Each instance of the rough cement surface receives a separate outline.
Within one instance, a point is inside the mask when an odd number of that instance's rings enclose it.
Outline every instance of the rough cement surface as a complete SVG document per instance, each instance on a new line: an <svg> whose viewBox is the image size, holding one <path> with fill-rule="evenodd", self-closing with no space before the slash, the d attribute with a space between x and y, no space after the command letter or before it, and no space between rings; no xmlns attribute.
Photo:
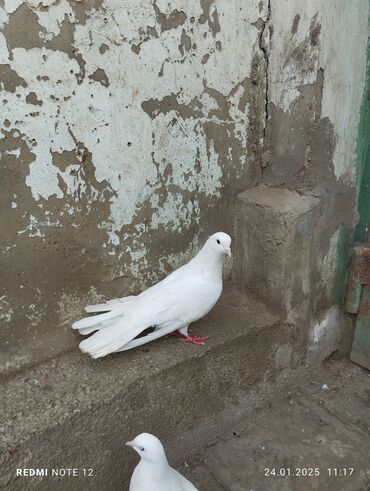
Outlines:
<svg viewBox="0 0 370 491"><path fill-rule="evenodd" d="M287 0L282 3L278 0L270 0L271 13L267 27L271 30L270 34L268 68L268 109L276 145L271 148L278 161L273 163L272 175L288 181L318 183L317 178L330 170L339 181L352 183L355 173L355 152L359 112L366 75L366 60L369 4L367 0L358 0L352 4L342 0L331 2L319 0ZM354 73L359 90L353 90Z"/></svg>
<svg viewBox="0 0 370 491"><path fill-rule="evenodd" d="M251 413L241 424L230 426L223 439L214 440L213 445L189 459L179 469L196 483L201 491L312 491L366 491L370 485L370 422L369 399L370 373L345 359L331 359L326 361L320 368L289 381L278 397L269 404ZM275 467L277 474L284 468L299 473L296 469L319 468L320 476L272 476L271 471ZM333 476L334 469L353 468L353 475ZM266 468L270 469L270 476L265 476ZM328 472L328 468L332 469L332 477Z"/></svg>
<svg viewBox="0 0 370 491"><path fill-rule="evenodd" d="M107 418L108 433L104 435L95 421L106 419L106 406L98 399L101 391L114 407L126 400L118 394L112 403L104 389L113 388L121 371L115 361L101 362L110 370L99 372L77 354L60 355L76 345L68 325L80 315L81 305L138 289L158 279L191 256L211 231L232 229L235 195L260 182L277 187L285 187L320 200L320 216L312 243L310 306L313 316L308 322L283 328L272 350L268 335L257 340L258 349L251 357L262 371L263 362L280 369L290 363L305 363L301 356L310 336L314 348L327 355L336 345L332 295L341 223L349 230L354 222L356 197L353 183L358 112L364 84L367 32L368 1L277 0L227 3L217 0L154 2L105 0L72 1L5 0L1 2L0 67L4 111L0 140L2 193L1 220L7 233L2 235L1 352L1 373L9 375L4 402L12 398L19 410L11 412L15 425L11 431L5 426L6 442L27 441L28 456L37 455L34 432L61 449L49 461L74 450L73 436L88 427L99 441L96 449L90 441L84 450L92 461L111 461L107 434L112 434L113 418ZM89 424L77 408L85 398L94 410L86 409L86 418L96 415ZM133 395L143 413L148 401L144 393ZM268 345L275 356L258 358ZM55 430L43 431L43 420L48 428L55 414ZM32 370L24 367L55 357ZM11 374L23 370L13 381L17 391L10 386ZM300 300L302 291L298 283L294 298ZM19 457L14 448L3 458ZM52 380L38 386L39 375ZM206 356L197 368L207 369ZM85 395L91 390L97 406ZM158 414L152 424L160 427ZM19 408L23 399L28 412ZM126 471L113 469L119 477Z"/></svg>
<svg viewBox="0 0 370 491"><path fill-rule="evenodd" d="M115 489L127 478L136 457L127 450L123 443L142 431L153 432L166 441L175 459L188 454L192 448L200 448L218 435L227 422L235 422L248 410L276 390L286 370L276 366L276 352L279 345L287 341L289 334L261 304L245 299L231 290L205 320L194 326L195 331L212 336L204 349L172 338L164 338L143 348L111 356L96 362L76 350L3 380L0 388L1 470L1 483L8 489L50 489L49 478L25 480L15 477L15 469L21 467L73 467L94 469L94 479L88 480L89 489ZM87 481L81 477L68 481L68 489L84 489ZM66 489L66 480L52 480L53 488Z"/></svg>
<svg viewBox="0 0 370 491"><path fill-rule="evenodd" d="M243 192L237 196L235 226L236 234L234 263L235 267L235 275L238 285L244 293L268 304L290 328L293 337L297 337L301 345L299 352L307 354L305 358L312 364L319 363L337 349L341 324L339 307L323 313L317 308L316 295L321 286L317 278L318 258L317 237L325 206L319 198L282 187L268 186L260 184ZM335 266L331 264L333 271Z"/></svg>

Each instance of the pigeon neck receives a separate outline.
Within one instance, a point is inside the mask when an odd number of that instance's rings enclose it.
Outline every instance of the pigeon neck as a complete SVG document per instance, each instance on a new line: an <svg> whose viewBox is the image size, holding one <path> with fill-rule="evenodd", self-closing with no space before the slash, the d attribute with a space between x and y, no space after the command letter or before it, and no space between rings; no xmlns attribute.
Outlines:
<svg viewBox="0 0 370 491"><path fill-rule="evenodd" d="M147 467L149 469L150 467L153 471L157 472L157 471L168 467L169 465L167 458L165 454L164 453L161 457L155 460L150 460L144 459L142 458L139 464L140 465Z"/></svg>
<svg viewBox="0 0 370 491"><path fill-rule="evenodd" d="M194 259L195 259L207 267L207 269L212 269L222 273L223 262L224 260L224 255L222 254L215 253L215 251L210 249L206 243L205 246L200 250L198 254Z"/></svg>

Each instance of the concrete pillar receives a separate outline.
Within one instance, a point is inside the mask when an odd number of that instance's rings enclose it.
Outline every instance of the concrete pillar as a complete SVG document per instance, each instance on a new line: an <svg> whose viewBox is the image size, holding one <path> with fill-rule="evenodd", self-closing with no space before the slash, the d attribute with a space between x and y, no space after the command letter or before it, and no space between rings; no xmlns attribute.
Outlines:
<svg viewBox="0 0 370 491"><path fill-rule="evenodd" d="M319 199L309 196L305 196L285 188L269 187L261 184L238 195L236 204L235 253L235 267L237 283L242 291L261 301L281 315L284 322L295 324L307 321L312 272L312 263L311 252L316 223L319 217Z"/></svg>

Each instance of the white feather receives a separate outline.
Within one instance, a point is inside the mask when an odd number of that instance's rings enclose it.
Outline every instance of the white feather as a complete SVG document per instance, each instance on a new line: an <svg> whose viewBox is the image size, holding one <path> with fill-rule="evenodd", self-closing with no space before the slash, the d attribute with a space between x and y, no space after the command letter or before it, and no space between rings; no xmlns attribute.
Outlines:
<svg viewBox="0 0 370 491"><path fill-rule="evenodd" d="M105 312L113 310L116 307L123 304L124 303L126 304L133 301L132 300L136 297L134 296L130 296L126 297L120 298L110 300L104 303L92 305L89 305L84 308L85 311L89 313L101 312Z"/></svg>
<svg viewBox="0 0 370 491"><path fill-rule="evenodd" d="M167 327L162 327L147 335L133 340L129 342L121 348L115 351L118 352L129 350L136 347L141 346L159 338L169 334L176 330L175 324L174 323ZM182 326L182 323L179 325Z"/></svg>
<svg viewBox="0 0 370 491"><path fill-rule="evenodd" d="M91 333L104 328L105 327L115 324L117 321L116 317L115 319L114 317L113 319L101 322L101 323L94 325L96 326L83 328L78 329L80 334L82 335L86 335L91 334Z"/></svg>

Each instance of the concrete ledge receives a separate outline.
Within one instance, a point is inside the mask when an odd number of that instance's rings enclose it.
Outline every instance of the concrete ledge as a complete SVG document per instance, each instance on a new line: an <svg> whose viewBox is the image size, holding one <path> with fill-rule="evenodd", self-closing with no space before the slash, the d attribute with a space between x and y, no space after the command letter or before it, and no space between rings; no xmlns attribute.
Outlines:
<svg viewBox="0 0 370 491"><path fill-rule="evenodd" d="M5 381L0 389L1 473L0 484L12 490L23 489L74 489L120 489L129 476L137 459L123 444L140 431L151 431L163 439L171 450L172 459L178 459L207 443L227 424L235 421L267 394L281 370L275 363L275 354L278 346L286 336L279 324L278 318L267 311L264 305L247 299L234 291L228 291L206 319L194 326L195 331L212 336L205 348L189 345L176 339L164 338L145 347L108 357L100 361L91 360L76 350L27 370ZM94 478L81 477L58 481L54 478L16 478L16 469L24 467L53 468L57 467L94 468Z"/></svg>

